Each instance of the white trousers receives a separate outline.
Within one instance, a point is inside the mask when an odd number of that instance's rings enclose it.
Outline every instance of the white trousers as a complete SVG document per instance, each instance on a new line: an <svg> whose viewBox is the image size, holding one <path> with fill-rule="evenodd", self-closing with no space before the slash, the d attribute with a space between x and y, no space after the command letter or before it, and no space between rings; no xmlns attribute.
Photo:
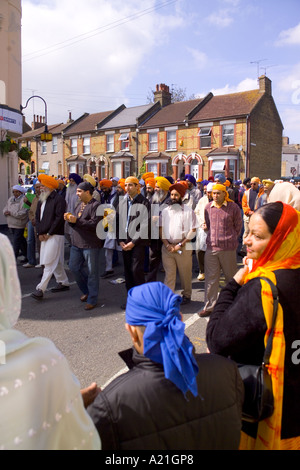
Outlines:
<svg viewBox="0 0 300 470"><path fill-rule="evenodd" d="M64 267L64 236L58 235L52 235L48 240L41 243L40 260L40 264L44 265L44 269L42 278L36 289L45 292L51 279L52 275L54 275L57 282L65 285L69 285L69 281L66 273Z"/></svg>

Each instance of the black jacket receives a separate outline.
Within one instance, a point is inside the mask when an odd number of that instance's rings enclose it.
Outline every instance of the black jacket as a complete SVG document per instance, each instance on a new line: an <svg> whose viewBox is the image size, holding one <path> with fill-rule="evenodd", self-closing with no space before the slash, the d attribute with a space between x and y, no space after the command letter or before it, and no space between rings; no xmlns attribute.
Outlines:
<svg viewBox="0 0 300 470"><path fill-rule="evenodd" d="M242 287L232 279L221 291L207 327L207 343L209 350L213 353L222 355L244 364L261 364L264 352L264 338L267 327L262 307L261 290L261 284L259 278L254 278ZM300 353L298 345L298 355L295 346L295 341L300 341L300 296L299 292L300 278L300 269L282 269L273 272L276 275L279 301L283 309L284 323L284 334L286 343L284 373L284 390L281 438L285 439L300 436L300 367L299 363ZM251 436L255 437L257 430L256 426L244 424L243 429Z"/></svg>
<svg viewBox="0 0 300 470"><path fill-rule="evenodd" d="M170 381L165 378L162 366L149 360L132 349L125 352L127 356L126 362L130 370L113 381L99 394L88 410L100 434L103 450L161 450L238 449L241 426L241 409L243 397L243 386L235 364L227 359L209 354L195 355L199 366L198 385L199 396L195 398L192 394L188 393L186 399L180 390Z"/></svg>
<svg viewBox="0 0 300 470"><path fill-rule="evenodd" d="M147 199L142 194L138 194L133 201L132 207L129 213L128 227L127 225L128 203L128 197L119 198L119 203L116 209L116 226L117 234L116 236L119 243L122 242L128 243L131 241L136 245L148 245L151 237L151 205Z"/></svg>
<svg viewBox="0 0 300 470"><path fill-rule="evenodd" d="M105 242L98 237L96 232L98 223L101 223L103 216L97 216L97 210L100 205L100 203L94 199L91 200L85 207L80 217L77 216L81 210L81 203L76 206L74 215L78 218L75 224L69 223L70 227L73 229L71 233L71 239L72 245L78 248L84 249L95 248L101 248Z"/></svg>
<svg viewBox="0 0 300 470"><path fill-rule="evenodd" d="M40 220L41 214L41 208L42 204L40 200L37 205L36 216L36 231L37 235L64 235L64 215L66 208L66 204L65 199L61 196L55 191L52 191L47 199L42 220Z"/></svg>

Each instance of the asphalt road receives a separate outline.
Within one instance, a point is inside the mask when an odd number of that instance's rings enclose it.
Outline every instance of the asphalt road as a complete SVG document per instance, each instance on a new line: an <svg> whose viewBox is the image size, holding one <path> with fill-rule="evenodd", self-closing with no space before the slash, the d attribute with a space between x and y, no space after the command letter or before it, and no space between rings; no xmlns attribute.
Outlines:
<svg viewBox="0 0 300 470"><path fill-rule="evenodd" d="M42 269L31 268L26 269L18 263L18 270L22 291L22 310L16 328L30 337L42 336L51 339L59 350L65 355L73 372L79 380L83 388L95 380L102 387L118 374L126 370L126 366L117 353L131 346L131 341L125 329L125 312L119 307L126 302L126 289L124 283L118 284L111 283L113 279L124 278L123 271L122 255L119 253L119 263L115 268L115 274L111 279L100 280L100 291L98 307L88 313L84 309L84 305L80 300L81 293L78 288L70 271L66 268L71 285L70 290L54 294L49 289L55 285L54 277L51 281L43 301L39 302L29 296L39 282L42 274ZM186 327L186 333L195 346L197 352L206 352L205 334L207 319L198 317L197 312L203 307L204 293L204 283L197 280L197 258L193 256L194 265L193 270L193 285L192 302L181 309ZM101 250L101 272L105 271L104 250ZM176 286L176 293L181 292L179 279ZM163 282L164 275L161 271L157 279ZM69 249L66 245L66 267L67 263Z"/></svg>

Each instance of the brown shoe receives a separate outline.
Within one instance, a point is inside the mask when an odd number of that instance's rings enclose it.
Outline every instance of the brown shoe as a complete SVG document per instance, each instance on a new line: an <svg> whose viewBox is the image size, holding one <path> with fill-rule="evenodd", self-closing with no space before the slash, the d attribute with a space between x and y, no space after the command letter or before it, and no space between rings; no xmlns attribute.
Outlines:
<svg viewBox="0 0 300 470"><path fill-rule="evenodd" d="M80 298L81 302L86 302L88 298L88 295L82 295Z"/></svg>
<svg viewBox="0 0 300 470"><path fill-rule="evenodd" d="M207 311L203 309L203 311L202 309L199 313L198 311L199 318L200 316L201 318L210 316L211 312L212 311Z"/></svg>
<svg viewBox="0 0 300 470"><path fill-rule="evenodd" d="M97 305L88 304L85 306L85 310L89 311L90 310L94 309Z"/></svg>

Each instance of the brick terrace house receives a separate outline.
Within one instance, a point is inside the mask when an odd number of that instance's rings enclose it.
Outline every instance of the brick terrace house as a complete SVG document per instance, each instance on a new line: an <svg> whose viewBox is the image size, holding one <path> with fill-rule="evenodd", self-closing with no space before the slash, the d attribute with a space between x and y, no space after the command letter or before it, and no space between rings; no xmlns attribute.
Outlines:
<svg viewBox="0 0 300 470"><path fill-rule="evenodd" d="M259 89L245 92L216 96L211 93L201 100L194 100L170 104L159 111L140 128L141 149L146 163L146 170L159 174L167 173L172 174L175 179L188 173L193 174L196 178L207 178L217 173L222 173L235 179L253 176L276 178L280 177L281 169L281 143L283 127L271 92L271 81L263 75L259 80ZM168 93L168 87L162 85L157 88L157 92Z"/></svg>
<svg viewBox="0 0 300 470"><path fill-rule="evenodd" d="M282 167L281 176L288 178L300 177L300 144L290 144L288 136L283 138L282 153Z"/></svg>

